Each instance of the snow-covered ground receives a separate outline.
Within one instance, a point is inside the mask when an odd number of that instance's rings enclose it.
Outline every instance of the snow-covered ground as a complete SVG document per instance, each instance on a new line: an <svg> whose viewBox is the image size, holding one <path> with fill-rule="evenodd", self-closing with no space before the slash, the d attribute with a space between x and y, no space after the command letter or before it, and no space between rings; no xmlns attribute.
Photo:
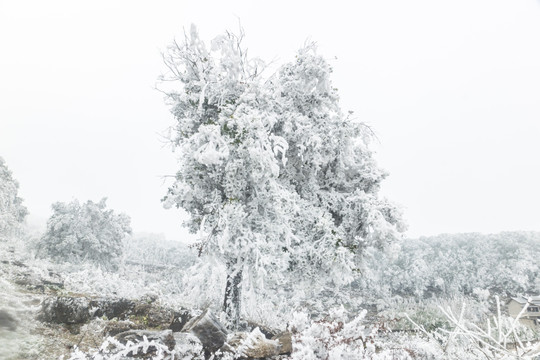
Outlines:
<svg viewBox="0 0 540 360"><path fill-rule="evenodd" d="M117 272L109 272L89 264L56 264L43 259L35 259L22 242L16 242L14 247L2 242L0 249L0 338L2 345L0 359L56 359L63 354L66 359L75 354L75 346L89 353L98 349L105 340L102 334L109 321L98 318L89 321L76 330L68 325L47 323L36 320L45 299L58 296L97 298L110 297L137 299L148 295L162 306L171 308L185 306L196 308L210 307L219 315L219 309L222 277L214 274L214 280L205 280L204 284L214 283L215 288L204 288L200 281L207 276L212 277L212 272L202 266L188 248L175 249L185 266L159 262L162 242L157 241L151 246L147 243L140 243L126 252L132 260L125 259ZM302 360L326 358L333 359L420 359L429 358L438 359L485 358L472 340L464 335L475 329L473 323L485 330L485 321L490 317L493 335L497 326L492 317L497 318L494 297L477 291L469 296L456 294L426 299L412 294L397 296L400 287L389 293L387 299L377 298L377 292L382 297L388 289L378 289L374 287L371 296L364 295L357 303L349 298L347 310L324 297L304 304L303 308L285 300L278 305L290 309L274 312L270 293L263 298L245 299L244 316L260 324L293 332L293 353L288 357ZM518 326L516 335L530 342L530 353L521 355L521 359L532 359L539 333L534 330ZM156 256L150 257L152 264L142 265L136 251L149 251L148 247L153 248ZM496 352L497 341L487 342L491 352L502 358L506 356L500 348ZM521 246L521 252L536 242L529 240L513 242ZM513 325L504 315L505 308L502 304L502 324L509 330ZM366 290L360 287L349 289L351 297L360 294ZM403 251L415 254L417 250L405 246ZM462 303L465 307L461 320L459 316ZM363 304L370 312L358 310ZM428 263L426 271L437 265ZM507 343L516 344L515 340L506 339ZM478 259L471 255L468 262ZM464 327L451 335L458 326ZM379 300L370 304L367 299ZM418 284L426 280L418 277ZM403 253L401 261L409 255ZM404 266L398 262L391 266ZM340 298L346 300L345 291ZM527 348L527 341L523 341L523 347ZM457 247L459 240L452 240ZM414 254L415 259L423 258ZM456 316L453 324L452 313ZM492 354L487 358L497 358Z"/></svg>

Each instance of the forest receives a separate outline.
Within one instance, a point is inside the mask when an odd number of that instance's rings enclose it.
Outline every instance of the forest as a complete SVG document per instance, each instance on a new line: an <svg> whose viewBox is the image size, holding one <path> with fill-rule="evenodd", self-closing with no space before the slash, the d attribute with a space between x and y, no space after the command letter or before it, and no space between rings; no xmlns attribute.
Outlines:
<svg viewBox="0 0 540 360"><path fill-rule="evenodd" d="M0 157L0 359L292 359L534 359L540 356L539 314L540 274L540 232L465 233L406 238L407 213L379 192L387 174L378 164L372 148L373 130L339 105L339 90L332 85L332 68L313 43L308 43L290 60L271 73L263 60L249 56L242 43L243 33L226 32L206 44L193 26L182 41L174 41L163 53L164 68L160 89L174 119L167 139L178 159L177 171L161 201L164 207L184 209L189 217L183 223L198 239L191 243L167 239L161 234L133 232L130 216L108 208L107 198L54 203L45 229L34 231L24 223L28 213L15 175ZM509 310L513 301L521 304L518 315Z"/></svg>

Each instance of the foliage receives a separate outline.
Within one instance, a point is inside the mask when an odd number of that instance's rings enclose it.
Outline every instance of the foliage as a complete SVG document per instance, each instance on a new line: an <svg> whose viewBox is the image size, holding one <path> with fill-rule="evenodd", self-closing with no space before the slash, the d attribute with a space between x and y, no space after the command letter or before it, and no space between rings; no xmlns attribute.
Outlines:
<svg viewBox="0 0 540 360"><path fill-rule="evenodd" d="M394 323L383 322L373 317L374 313L362 311L345 312L340 306L325 315L314 318L312 313L297 312L293 314L275 311L290 308L290 302L276 303L274 307L266 305L276 300L276 296L262 302L253 301L248 312L259 323L272 325L283 330L287 322L289 330L293 331L293 353L287 358L294 359L468 359L511 359L520 357L502 355L498 357L488 353L485 348L479 348L476 339L469 336L469 329L475 337L491 328L491 336L498 340L497 324L503 324L501 334L509 334L507 344L514 345L514 337L520 339L525 350L532 349L538 336L513 323L513 319L501 315L491 319L489 327L481 325L487 323L486 318L480 319L474 316L481 311L474 306L484 307L483 311L487 312L487 302L476 303L470 299L466 304L461 318L459 307L449 307L456 301L437 302L433 299L400 300L402 305L390 302L385 304L386 308L384 316L391 317L393 312L411 312L411 319L423 329L415 332L406 327L397 327ZM172 271L164 270L154 275L131 265L122 265L117 273L109 273L91 264L76 265L60 264L55 266L54 271L61 273L65 280L65 290L102 296L115 296L135 298L149 291L159 296L159 301L194 299L206 290L215 296L223 292L222 282L215 278L211 283L204 279L207 271L217 266L201 261L199 266L181 274L186 282L193 275L192 288L173 289ZM137 350L139 354L145 349L154 351L151 347L155 344L162 349L164 359L171 355L171 351L151 340L128 344L117 344L114 340L107 342L105 347L99 345L102 340L96 340L96 349L84 352L76 351L71 355L73 359L121 359L126 350ZM52 265L44 260L35 260L26 264L39 273L48 273ZM16 304L12 294L14 287L0 280L0 287L5 290L0 299L11 295L10 304ZM11 337L5 338L8 342L8 350L17 351L14 344ZM188 347L175 350L177 356L190 353ZM31 310L17 314L32 317ZM432 329L441 321L445 322L440 329ZM437 303L444 311L435 312ZM466 330L456 329L456 322ZM193 287L199 292L189 294ZM8 269L7 264L0 264L3 268ZM172 306L186 305L178 302ZM90 333L101 334L100 330ZM81 338L79 334L74 344ZM257 310L264 313L256 315ZM154 281L163 277L163 281ZM271 318L275 323L269 322Z"/></svg>
<svg viewBox="0 0 540 360"><path fill-rule="evenodd" d="M540 272L540 232L504 232L486 235L476 233L454 234L445 234L408 240L402 243L400 252L393 258L380 252L366 263L366 276L357 284L362 294L369 288L375 298L389 298L394 296L424 298L436 297L447 298L464 295L483 301L491 294L500 294L506 296L514 296L521 293L536 293L540 291L540 283L538 279Z"/></svg>
<svg viewBox="0 0 540 360"><path fill-rule="evenodd" d="M345 317L344 308L332 310L335 312L325 319L314 321L309 320L308 315L304 313L295 313L289 327L295 335L293 339L293 345L294 351L290 359L306 360L325 359L364 358L374 354L376 350L372 340L375 336L377 329L373 327L365 326L364 319L366 314L365 310L349 322Z"/></svg>
<svg viewBox="0 0 540 360"><path fill-rule="evenodd" d="M446 359L461 359L466 354L467 358L474 359L514 359L533 360L540 356L540 341L537 335L518 321L528 307L527 303L517 318L512 318L502 315L499 300L496 296L496 315L487 320L486 326L482 327L464 317L465 303L458 315L449 308L439 308L452 326L452 330L438 329L432 332L427 332L424 326L409 319L420 332L439 343Z"/></svg>
<svg viewBox="0 0 540 360"><path fill-rule="evenodd" d="M312 321L306 313L295 313L288 327L293 333L293 352L288 359L295 360L306 360L325 359L329 360L358 359L386 360L391 359L441 359L443 354L436 340L429 338L424 338L414 333L395 333L387 330L383 324L375 324L367 319L365 309L352 318L342 307L331 309L326 317Z"/></svg>
<svg viewBox="0 0 540 360"><path fill-rule="evenodd" d="M368 247L382 248L396 240L403 229L400 211L392 204L378 196L379 185L386 175L376 164L368 147L369 129L342 113L338 101L338 95L330 80L331 68L323 57L317 55L315 46L310 45L298 52L295 61L283 65L277 73L267 79L263 77L264 64L260 59L249 59L241 45L242 37L227 33L214 39L210 51L193 28L182 44L174 43L163 57L170 73L164 79L173 81L180 89L165 91L177 122L170 140L182 154L176 179L164 199L165 205L184 208L191 216L185 225L204 236L198 245L199 251L212 255L226 267L227 279L225 309L229 306L237 308L232 316L238 318L241 285L247 278L262 288L264 282L280 286L294 279L295 285L317 291L328 285L339 286L351 281L360 258Z"/></svg>
<svg viewBox="0 0 540 360"><path fill-rule="evenodd" d="M126 214L115 214L113 210L106 209L106 198L95 204L90 200L83 204L76 200L67 204L59 202L52 205L53 213L47 223L47 230L38 243L38 255L46 256L56 261L76 263L89 262L108 268L116 268L123 251L123 239L131 233L130 220Z"/></svg>
<svg viewBox="0 0 540 360"><path fill-rule="evenodd" d="M8 168L4 160L0 156L0 241L17 233L28 212L27 208L22 204L23 200L18 195L19 184L13 177L12 173Z"/></svg>
<svg viewBox="0 0 540 360"><path fill-rule="evenodd" d="M99 349L85 353L76 348L68 360L120 360L135 357L141 357L145 358L150 357L155 360L167 360L171 359L188 360L202 360L204 357L201 344L198 342L189 343L187 347L182 349L176 349L170 350L167 346L156 340L148 340L145 336L142 342L134 342L128 341L124 344L109 336L101 345Z"/></svg>
<svg viewBox="0 0 540 360"><path fill-rule="evenodd" d="M166 240L164 234L135 233L124 243L124 259L128 264L144 266L150 272L168 269L172 271L182 271L195 264L197 257L196 252L180 241L176 241Z"/></svg>
<svg viewBox="0 0 540 360"><path fill-rule="evenodd" d="M428 331L433 331L437 329L450 329L451 325L448 319L440 310L442 308L451 309L451 311L457 312L464 307L464 314L467 318L476 323L481 323L485 322L490 313L491 304L487 301L479 301L473 298L464 296L455 296L457 297L439 298L436 297L427 299L417 298L410 297L410 298L395 297L383 304L379 303L378 306L377 318L382 319L392 330L401 331L410 331L416 329L409 319L413 320L415 323L420 324Z"/></svg>

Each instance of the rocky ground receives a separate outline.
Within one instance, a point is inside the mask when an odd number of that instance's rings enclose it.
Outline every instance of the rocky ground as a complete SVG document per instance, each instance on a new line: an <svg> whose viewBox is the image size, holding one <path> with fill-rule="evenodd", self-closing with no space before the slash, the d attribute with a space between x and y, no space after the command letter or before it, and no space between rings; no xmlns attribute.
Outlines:
<svg viewBox="0 0 540 360"><path fill-rule="evenodd" d="M166 359L245 358L277 358L291 352L291 334L279 333L251 324L242 332L230 333L210 311L198 311L180 308L174 309L161 305L157 297L145 296L138 299L104 298L69 292L64 287L62 276L49 269L27 265L17 257L15 250L9 248L0 253L0 345L0 359L109 359L151 358Z"/></svg>

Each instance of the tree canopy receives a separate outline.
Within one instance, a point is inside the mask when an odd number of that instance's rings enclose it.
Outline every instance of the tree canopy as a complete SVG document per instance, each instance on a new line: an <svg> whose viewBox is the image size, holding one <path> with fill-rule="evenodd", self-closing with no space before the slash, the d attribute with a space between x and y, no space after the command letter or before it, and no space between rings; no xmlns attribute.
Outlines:
<svg viewBox="0 0 540 360"><path fill-rule="evenodd" d="M27 208L23 205L23 199L18 196L19 183L13 178L12 173L7 166L4 160L0 156L0 240L5 237L8 237L18 230L20 225L24 220L28 212Z"/></svg>
<svg viewBox="0 0 540 360"><path fill-rule="evenodd" d="M53 213L47 223L47 229L39 242L39 254L61 262L80 263L86 261L109 268L116 268L119 259L123 252L123 240L127 234L131 234L130 219L126 214L115 214L114 211L106 208L106 197L99 202L88 201L82 204L77 200L67 203L57 202L52 205Z"/></svg>
<svg viewBox="0 0 540 360"><path fill-rule="evenodd" d="M317 54L315 45L309 45L299 51L294 61L285 64L272 76L263 76L264 62L255 58L249 58L241 43L242 37L228 32L214 39L209 49L199 36L194 26L181 44L174 42L163 56L169 71L163 79L173 81L173 90L165 91L176 122L171 140L181 155L175 181L164 198L165 206L176 206L185 209L191 215L186 224L191 231L206 234L198 245L200 252L210 254L226 265L228 277L224 309L232 308L231 318L238 317L241 283L245 273L261 286L263 281L282 284L293 279L314 283L340 285L351 281L360 258L367 247L382 247L396 240L403 228L399 209L378 195L380 182L387 176L377 165L368 147L370 130L341 111L338 94L330 79L332 69L325 59Z"/></svg>

